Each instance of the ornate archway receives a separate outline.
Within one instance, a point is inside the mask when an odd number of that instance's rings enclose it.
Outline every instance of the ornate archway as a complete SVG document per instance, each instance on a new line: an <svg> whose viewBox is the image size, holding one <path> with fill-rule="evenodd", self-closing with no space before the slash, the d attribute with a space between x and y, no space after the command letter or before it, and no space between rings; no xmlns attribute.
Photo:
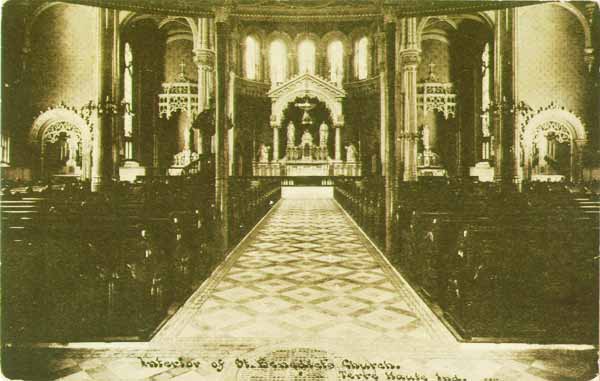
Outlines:
<svg viewBox="0 0 600 381"><path fill-rule="evenodd" d="M36 118L32 126L29 136L29 143L33 145L34 151L38 153L41 177L46 177L49 173L48 162L49 148L58 145L56 148L60 150L60 159L65 161L65 166L72 169L71 174L78 175L82 179L89 179L91 175L91 161L92 139L90 128L84 119L79 115L73 111L68 109L59 107L46 111Z"/></svg>
<svg viewBox="0 0 600 381"><path fill-rule="evenodd" d="M326 104L332 114L333 127L338 128L344 126L344 119L342 109L342 102L346 95L344 90L320 77L308 73L304 73L270 90L268 94L272 101L271 119L271 127L277 128L281 126L284 111L290 102L293 102L297 98L302 98L309 97L318 99Z"/></svg>
<svg viewBox="0 0 600 381"><path fill-rule="evenodd" d="M342 158L341 130L344 125L344 119L342 103L347 94L341 87L318 76L309 73L305 73L295 77L284 83L273 87L267 94L272 103L270 119L270 125L273 131L273 154L269 152L270 148L264 142L259 149L258 159L253 170L255 176L359 176L361 171L360 164L357 160L358 152L352 143L346 147L346 162ZM282 125L286 120L285 112L292 103L304 111L301 124L308 124L313 122L304 123L304 119L311 119L308 114L317 103L323 103L330 114L330 119L322 120L317 133L310 133L306 127L301 131L300 144L297 146L296 129L292 122L286 126ZM285 129L287 140L285 156L280 155L279 148L279 137L281 128ZM328 151L329 130L333 127L335 133L334 142L335 157L331 158ZM319 135L318 145L314 135ZM296 103L300 99L304 99L303 103Z"/></svg>
<svg viewBox="0 0 600 381"><path fill-rule="evenodd" d="M556 145L561 145L568 155L568 167L564 174L567 179L574 180L579 177L581 160L581 150L587 141L586 131L581 120L568 111L557 109L549 109L541 112L530 119L524 129L522 137L522 144L524 160L524 174L526 179L535 179L535 167L541 161L549 165L555 159ZM547 146L539 147L541 142Z"/></svg>

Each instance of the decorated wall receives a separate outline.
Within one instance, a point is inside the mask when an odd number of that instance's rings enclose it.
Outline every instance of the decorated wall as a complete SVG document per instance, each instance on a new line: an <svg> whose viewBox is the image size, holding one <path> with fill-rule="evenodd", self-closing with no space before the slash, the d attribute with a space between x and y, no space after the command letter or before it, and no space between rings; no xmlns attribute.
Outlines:
<svg viewBox="0 0 600 381"><path fill-rule="evenodd" d="M590 120L590 101L594 98L592 92L592 77L584 61L584 49L585 43L584 30L580 22L573 13L558 4L541 4L517 9L518 47L516 61L517 93L518 99L524 101L535 110L549 105L553 103L570 111L585 122Z"/></svg>
<svg viewBox="0 0 600 381"><path fill-rule="evenodd" d="M71 106L80 107L97 97L97 50L98 40L96 29L98 12L96 8L83 6L57 4L44 11L34 23L31 36L31 49L32 53L30 62L31 84L34 90L31 100L33 110L43 110L58 104L62 101Z"/></svg>

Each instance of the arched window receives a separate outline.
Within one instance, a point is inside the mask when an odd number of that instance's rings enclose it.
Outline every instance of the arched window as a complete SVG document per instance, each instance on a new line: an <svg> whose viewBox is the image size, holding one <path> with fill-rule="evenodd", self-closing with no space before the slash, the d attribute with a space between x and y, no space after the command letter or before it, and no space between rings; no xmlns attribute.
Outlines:
<svg viewBox="0 0 600 381"><path fill-rule="evenodd" d="M299 73L306 73L315 74L316 54L316 50L314 42L310 40L303 40L298 47L298 55Z"/></svg>
<svg viewBox="0 0 600 381"><path fill-rule="evenodd" d="M271 82L275 84L281 83L285 81L287 77L287 48L284 42L280 40L275 40L270 44L269 53L270 74Z"/></svg>
<svg viewBox="0 0 600 381"><path fill-rule="evenodd" d="M356 41L355 46L355 58L354 62L355 70L355 75L357 79L361 80L367 78L368 74L368 38L365 36Z"/></svg>
<svg viewBox="0 0 600 381"><path fill-rule="evenodd" d="M481 106L482 110L489 110L490 104L490 58L489 43L486 43L481 58L482 65L481 70L482 83L481 88ZM491 155L490 120L489 112L483 112L481 116L482 142L482 160L489 160Z"/></svg>
<svg viewBox="0 0 600 381"><path fill-rule="evenodd" d="M245 66L245 78L252 80L257 80L260 68L259 64L260 60L260 44L257 39L252 36L248 36L245 41L245 54L244 58Z"/></svg>
<svg viewBox="0 0 600 381"><path fill-rule="evenodd" d="M341 41L337 40L331 42L328 46L327 51L329 67L329 75L330 81L335 83L341 85L343 81L344 71L344 56L343 45Z"/></svg>
<svg viewBox="0 0 600 381"><path fill-rule="evenodd" d="M133 102L133 55L131 50L130 43L125 43L124 61L125 65L124 80L124 102L132 106ZM129 160L133 159L133 115L128 112L124 114L124 143L125 153L124 151L125 160Z"/></svg>

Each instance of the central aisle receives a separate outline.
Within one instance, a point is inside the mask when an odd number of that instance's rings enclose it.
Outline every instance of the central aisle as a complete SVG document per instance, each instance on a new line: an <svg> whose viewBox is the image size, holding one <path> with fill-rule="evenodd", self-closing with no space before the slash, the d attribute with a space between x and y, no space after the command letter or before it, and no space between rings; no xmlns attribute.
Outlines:
<svg viewBox="0 0 600 381"><path fill-rule="evenodd" d="M288 338L293 337L309 338L393 340L398 343L419 341L454 342L453 338L409 287L367 240L350 219L332 199L283 199L276 208L238 249L233 252L205 285L196 292L153 340L184 338Z"/></svg>
<svg viewBox="0 0 600 381"><path fill-rule="evenodd" d="M571 350L522 345L459 344L332 199L304 199L284 198L183 306L149 343L84 343L37 345L15 350L15 358L24 353L40 363L23 362L28 369L46 369L45 374L35 379L57 379L65 381L135 381L223 381L408 380L446 380L551 381L560 380L589 381L595 373L597 349ZM310 364L329 364L333 367L295 369L281 364ZM368 368L373 361L377 368ZM394 365L393 372L385 367Z"/></svg>

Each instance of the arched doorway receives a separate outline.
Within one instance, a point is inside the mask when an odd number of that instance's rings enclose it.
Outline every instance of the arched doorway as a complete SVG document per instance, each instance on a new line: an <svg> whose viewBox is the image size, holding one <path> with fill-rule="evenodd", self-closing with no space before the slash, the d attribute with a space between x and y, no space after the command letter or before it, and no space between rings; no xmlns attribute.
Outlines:
<svg viewBox="0 0 600 381"><path fill-rule="evenodd" d="M579 154L586 141L585 129L579 119L569 112L562 110L547 110L532 118L525 128L523 139L524 169L526 179L542 181L575 180L579 178Z"/></svg>
<svg viewBox="0 0 600 381"><path fill-rule="evenodd" d="M89 179L91 174L91 135L89 127L83 119L73 111L62 108L49 110L42 114L35 120L29 136L30 143L34 146L34 151L38 153L40 178L48 178L56 175L77 177L81 179Z"/></svg>
<svg viewBox="0 0 600 381"><path fill-rule="evenodd" d="M81 176L82 152L82 142L81 133L77 127L70 123L65 121L57 121L48 126L42 133L41 146L41 171L43 176L62 175L66 175Z"/></svg>

